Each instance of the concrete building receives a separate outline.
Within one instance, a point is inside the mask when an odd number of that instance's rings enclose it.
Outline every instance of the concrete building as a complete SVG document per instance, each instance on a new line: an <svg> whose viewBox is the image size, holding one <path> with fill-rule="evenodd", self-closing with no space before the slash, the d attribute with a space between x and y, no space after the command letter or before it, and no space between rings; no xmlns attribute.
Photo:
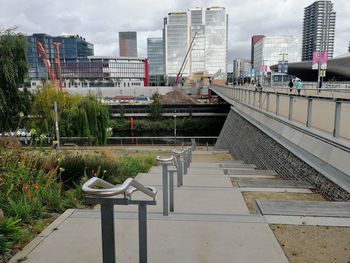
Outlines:
<svg viewBox="0 0 350 263"><path fill-rule="evenodd" d="M60 56L62 61L79 59L94 55L94 45L88 42L82 37L78 35L73 35L51 36L47 34L42 33L38 34L34 34L26 37L27 41L27 52L29 72L29 80L35 80L48 79L48 74L44 64L42 60L39 56L39 52L37 46L39 41L42 44L52 65L54 65L56 53L54 44L52 43L57 42L61 43L60 48Z"/></svg>
<svg viewBox="0 0 350 263"><path fill-rule="evenodd" d="M254 45L260 40L266 36L262 35L254 35L253 37L252 35L251 42L251 64L254 65Z"/></svg>
<svg viewBox="0 0 350 263"><path fill-rule="evenodd" d="M137 57L137 33L135 32L119 32L119 51L120 57Z"/></svg>
<svg viewBox="0 0 350 263"><path fill-rule="evenodd" d="M249 61L245 59L238 58L233 61L233 78L235 83L245 78L250 77L251 67L252 66L250 62Z"/></svg>
<svg viewBox="0 0 350 263"><path fill-rule="evenodd" d="M224 7L211 7L209 8L196 8L190 9L186 12L173 12L168 14L164 21L165 57L165 74L170 79L174 79L178 73L183 63L184 65L182 76L191 76L196 73L203 73L214 74L220 70L224 76L227 72L227 52L228 30L228 18ZM184 63L184 60L189 49L192 39L194 39L192 47L189 52L188 57Z"/></svg>
<svg viewBox="0 0 350 263"><path fill-rule="evenodd" d="M295 36L272 36L270 37L264 37L257 42L254 46L254 63L253 67L256 73L261 75L263 71L264 72L269 71L269 66L276 64L280 61L284 60L290 62L300 62L300 48L299 39Z"/></svg>
<svg viewBox="0 0 350 263"><path fill-rule="evenodd" d="M164 57L164 51L163 38L159 37L160 38L147 38L147 56L149 64L150 84L152 86L157 86L164 85L164 76L165 72Z"/></svg>
<svg viewBox="0 0 350 263"><path fill-rule="evenodd" d="M328 55L328 59L333 57L334 46L336 13L333 9L333 3L330 1L317 1L312 4L308 6L304 9L303 36L302 45L302 61L307 61L312 60L314 50L315 51L327 51Z"/></svg>

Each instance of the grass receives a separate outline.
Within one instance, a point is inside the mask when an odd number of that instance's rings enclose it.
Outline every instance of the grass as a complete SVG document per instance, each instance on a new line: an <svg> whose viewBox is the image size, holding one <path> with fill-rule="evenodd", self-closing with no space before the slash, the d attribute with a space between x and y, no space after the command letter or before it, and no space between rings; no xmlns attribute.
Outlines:
<svg viewBox="0 0 350 263"><path fill-rule="evenodd" d="M5 216L0 221L0 262L5 261L17 250L21 248L46 227L52 220L53 216L61 213L68 208L81 208L85 206L84 194L81 189L82 184L89 178L95 176L103 178L114 184L120 183L128 177L133 177L142 172L147 172L151 166L156 165L155 155L151 154L132 156L125 153L117 157L107 150L85 152L71 151L34 150L6 149L2 148L0 152L0 207Z"/></svg>

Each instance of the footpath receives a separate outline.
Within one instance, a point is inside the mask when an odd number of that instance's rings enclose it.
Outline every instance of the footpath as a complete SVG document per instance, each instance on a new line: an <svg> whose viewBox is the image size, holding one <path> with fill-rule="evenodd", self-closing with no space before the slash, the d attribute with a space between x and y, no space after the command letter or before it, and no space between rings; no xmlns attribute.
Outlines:
<svg viewBox="0 0 350 263"><path fill-rule="evenodd" d="M230 171L250 176L254 175L255 170L253 166L234 160L216 161L215 152L194 151L191 165L183 179L183 186L175 187L174 200L174 211L167 216L163 216L161 167L152 167L149 173L137 175L136 179L143 184L155 187L158 193L156 197L157 205L148 207L148 262L157 263L165 262L170 263L201 262L256 262L281 263L288 261L268 224L262 216L250 214L239 188L233 187L229 175L224 173L225 167L230 167ZM63 214L9 262L16 262L20 259L27 263L90 263L102 262L101 225L99 206L94 209L88 210L69 209ZM117 262L138 262L138 233L137 206L115 206L115 234ZM262 174L257 169L257 176Z"/></svg>

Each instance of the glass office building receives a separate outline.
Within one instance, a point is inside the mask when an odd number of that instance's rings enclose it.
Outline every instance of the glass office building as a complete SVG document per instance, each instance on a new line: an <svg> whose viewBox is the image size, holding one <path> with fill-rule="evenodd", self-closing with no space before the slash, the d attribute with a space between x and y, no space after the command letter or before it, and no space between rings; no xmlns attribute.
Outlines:
<svg viewBox="0 0 350 263"><path fill-rule="evenodd" d="M225 9L220 7L214 7L210 8L207 8L205 12L206 20L206 28L205 26L206 34L206 51L205 55L206 65L206 69L209 74L213 74L220 70L225 73L227 72L227 58L228 24L228 17L225 13Z"/></svg>
<svg viewBox="0 0 350 263"><path fill-rule="evenodd" d="M228 17L224 7L211 7L209 8L196 8L190 9L186 12L169 13L164 20L165 56L165 73L168 78L175 78L184 61L184 67L182 76L190 76L196 73L203 73L214 74L220 70L224 76L227 72ZM188 56L186 60L184 60L192 40L194 40Z"/></svg>
<svg viewBox="0 0 350 263"><path fill-rule="evenodd" d="M175 77L179 71L186 55L188 48L188 36L189 32L188 23L188 16L186 12L178 12L174 13L169 13L166 21L165 30L166 42L165 46L166 68L166 75L168 76ZM186 64L183 70L183 75L188 75L188 64Z"/></svg>
<svg viewBox="0 0 350 263"><path fill-rule="evenodd" d="M255 72L259 73L267 71L268 67L276 64L280 61L284 60L290 62L299 62L301 59L301 55L300 44L299 39L295 36L275 36L271 37L264 37L260 40L254 45L254 63L253 67Z"/></svg>
<svg viewBox="0 0 350 263"><path fill-rule="evenodd" d="M151 86L155 86L164 85L164 57L163 40L160 36L159 38L147 38L147 55L149 66L150 84Z"/></svg>
<svg viewBox="0 0 350 263"><path fill-rule="evenodd" d="M34 80L48 79L48 74L44 64L42 60L39 56L39 52L37 46L38 42L41 42L46 52L51 64L54 64L56 53L55 47L53 44L55 41L61 43L60 48L60 53L61 61L71 60L75 60L79 58L86 58L94 55L94 46L88 42L82 37L78 35L66 36L52 36L45 34L34 34L27 37L27 52L29 71L29 79Z"/></svg>

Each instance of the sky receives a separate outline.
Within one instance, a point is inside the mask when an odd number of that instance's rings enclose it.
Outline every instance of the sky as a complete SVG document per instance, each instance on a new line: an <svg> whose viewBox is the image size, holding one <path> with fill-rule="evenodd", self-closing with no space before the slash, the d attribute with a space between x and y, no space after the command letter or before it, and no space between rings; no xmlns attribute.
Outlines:
<svg viewBox="0 0 350 263"><path fill-rule="evenodd" d="M232 67L232 61L236 58L245 58L250 59L250 43L252 35L261 34L268 36L281 35L294 35L299 36L301 40L303 16L304 8L314 2L313 0L215 0L211 1L203 0L61 0L0 0L0 28L17 27L17 31L27 34L38 33L45 33L53 35L70 34L78 34L94 45L96 55L119 56L118 31L137 31L138 45L138 57L147 56L147 37L161 37L163 19L169 12L184 11L194 7L201 7L220 6L225 7L229 18L228 41L228 56L229 72ZM347 52L350 39L350 0L333 0L336 16L336 28L334 56L340 55Z"/></svg>

